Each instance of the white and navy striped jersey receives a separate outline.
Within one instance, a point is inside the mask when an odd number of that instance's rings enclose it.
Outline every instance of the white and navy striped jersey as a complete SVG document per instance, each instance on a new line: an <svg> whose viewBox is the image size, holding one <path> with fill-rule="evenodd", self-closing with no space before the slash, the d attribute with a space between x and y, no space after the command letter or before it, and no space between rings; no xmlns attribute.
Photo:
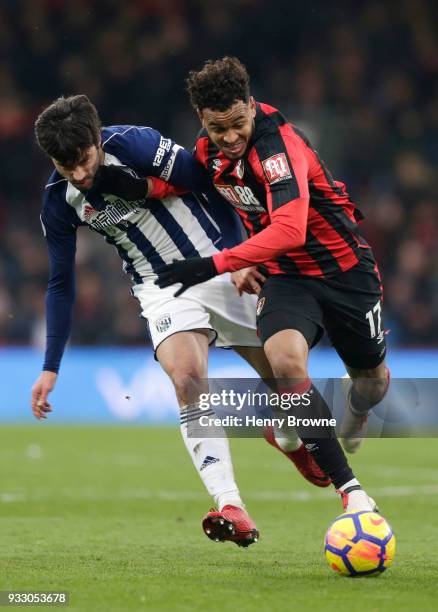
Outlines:
<svg viewBox="0 0 438 612"><path fill-rule="evenodd" d="M103 236L105 240L116 248L123 262L123 267L136 285L148 278L154 278L156 268L175 259L211 255L226 247L236 245L241 239L240 225L230 208L218 195L204 169L187 151L149 127L127 126L114 126L102 129L102 147L105 153L104 164L122 166L139 177L156 176L191 191L185 195L159 200L154 199L127 201L115 196L93 194L91 198L79 191L56 171L51 176L45 189L41 218L48 245L50 272L46 303L47 323L47 345L44 369L57 372L71 325L71 312L74 299L74 264L76 245L76 230L83 225Z"/></svg>

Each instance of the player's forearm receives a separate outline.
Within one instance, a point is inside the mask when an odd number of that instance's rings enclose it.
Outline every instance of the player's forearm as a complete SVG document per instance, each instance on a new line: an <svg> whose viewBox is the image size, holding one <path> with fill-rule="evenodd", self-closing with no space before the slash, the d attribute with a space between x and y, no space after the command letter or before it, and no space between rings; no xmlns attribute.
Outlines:
<svg viewBox="0 0 438 612"><path fill-rule="evenodd" d="M277 220L259 233L245 241L241 244L231 249L225 249L212 257L216 268L219 274L239 270L248 266L262 264L274 260L283 255L291 251L304 245L306 237L306 226L305 219L301 219L297 222L292 222L287 217ZM300 201L296 199L295 203L298 208L300 205Z"/></svg>
<svg viewBox="0 0 438 612"><path fill-rule="evenodd" d="M50 284L46 296L46 320L47 328L45 357L43 366L43 370L58 373L65 347L71 331L72 315L74 300L74 287L69 287L70 290L58 291L51 289Z"/></svg>
<svg viewBox="0 0 438 612"><path fill-rule="evenodd" d="M165 177L162 172L159 177L155 176L148 177L148 197L162 199L169 196L176 195L181 195L188 192L206 193L212 189L212 183L209 174L202 164L183 148L179 147L171 171Z"/></svg>
<svg viewBox="0 0 438 612"><path fill-rule="evenodd" d="M177 187L161 179L154 177L148 177L147 180L148 190L147 197L150 198L163 199L167 197L181 195L188 192L188 189L186 188Z"/></svg>

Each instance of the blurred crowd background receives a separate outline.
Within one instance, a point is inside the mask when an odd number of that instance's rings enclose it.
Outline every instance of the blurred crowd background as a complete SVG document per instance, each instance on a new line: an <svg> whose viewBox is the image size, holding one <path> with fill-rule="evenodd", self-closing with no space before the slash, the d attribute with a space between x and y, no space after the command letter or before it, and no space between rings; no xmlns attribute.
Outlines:
<svg viewBox="0 0 438 612"><path fill-rule="evenodd" d="M105 124L149 124L189 148L199 128L185 92L184 80L189 70L200 67L205 59L235 54L249 67L255 97L278 107L309 136L336 178L346 182L351 195L366 216L362 232L372 243L385 283L386 327L391 330L388 340L394 346L438 346L438 13L435 0L318 1L208 0L2 0L0 7L0 290L0 345L40 345L44 337L44 295L47 278L47 255L39 221L42 189L52 168L33 142L33 122L43 107L62 94L85 93L96 103ZM145 341L145 327L117 256L95 233L80 229L77 256L78 284L72 344L135 344Z"/></svg>

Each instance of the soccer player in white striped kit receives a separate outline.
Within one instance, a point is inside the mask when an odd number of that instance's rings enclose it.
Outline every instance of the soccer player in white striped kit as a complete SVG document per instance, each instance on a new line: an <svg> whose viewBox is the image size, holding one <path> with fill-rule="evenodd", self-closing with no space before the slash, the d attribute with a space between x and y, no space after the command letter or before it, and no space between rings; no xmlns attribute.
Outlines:
<svg viewBox="0 0 438 612"><path fill-rule="evenodd" d="M230 346L252 365L263 378L270 378L272 374L255 331L255 297L245 293L239 296L229 277L221 276L187 291L183 297L173 298L173 288L161 289L154 284L157 268L177 258L209 256L240 241L239 226L226 205L220 206L218 196L203 168L188 152L150 127L124 126L102 127L96 108L85 95L78 95L56 100L41 113L35 124L36 139L40 147L53 161L55 168L45 188L41 219L48 246L50 273L46 299L47 341L43 369L32 390L32 410L37 419L46 418L51 409L48 397L55 385L62 356L70 332L75 282L75 254L77 229L82 226L101 234L105 240L116 248L133 283L132 293L139 301L142 313L148 322L156 357L173 382L181 412L181 431L187 449L200 476L219 509L209 512L203 521L204 532L213 540L230 540L245 547L258 539L257 526L247 514L234 478L228 442L224 431L218 438L194 436L188 432L190 422L197 422L201 413L198 403L203 379L207 378L208 346L216 340L216 346ZM110 172L113 166L121 167L134 177L156 176L189 190L185 195L161 200L127 199L99 193L99 173ZM271 432L269 441L293 461L305 478L317 486L328 486L331 480L318 468L292 428ZM256 286L262 277L255 269L250 281ZM215 206L209 207L207 202L214 198Z"/></svg>

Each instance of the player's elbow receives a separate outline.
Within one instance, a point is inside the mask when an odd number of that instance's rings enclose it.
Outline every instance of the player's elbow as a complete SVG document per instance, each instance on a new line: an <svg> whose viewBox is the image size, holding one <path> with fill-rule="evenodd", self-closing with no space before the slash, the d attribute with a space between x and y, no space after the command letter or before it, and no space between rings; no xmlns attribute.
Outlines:
<svg viewBox="0 0 438 612"><path fill-rule="evenodd" d="M297 227L295 233L296 248L299 248L304 246L306 242L306 227Z"/></svg>
<svg viewBox="0 0 438 612"><path fill-rule="evenodd" d="M306 226L302 227L288 224L284 224L282 228L282 239L278 241L279 250L283 253L304 246L306 239Z"/></svg>
<svg viewBox="0 0 438 612"><path fill-rule="evenodd" d="M50 276L47 287L47 295L57 296L61 296L67 298L74 299L75 295L75 280L74 275L70 269L62 273L52 273Z"/></svg>

